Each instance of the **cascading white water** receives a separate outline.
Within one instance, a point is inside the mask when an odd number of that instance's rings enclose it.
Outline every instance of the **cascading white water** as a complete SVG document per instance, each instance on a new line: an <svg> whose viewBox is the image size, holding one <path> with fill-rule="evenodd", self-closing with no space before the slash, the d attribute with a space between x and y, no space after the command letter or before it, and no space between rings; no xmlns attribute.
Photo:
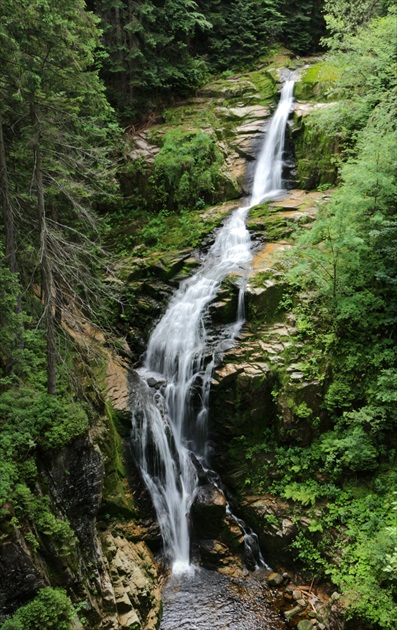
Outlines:
<svg viewBox="0 0 397 630"><path fill-rule="evenodd" d="M163 394L151 395L149 387L141 393L133 414L132 440L143 477L149 489L157 515L166 551L173 566L173 572L187 570L190 564L189 513L198 483L196 469L192 461L191 452L200 458L205 457L205 441L209 386L213 361L205 364L208 357L208 343L205 319L210 303L214 300L222 282L230 274L240 274L240 291L236 324L225 330L223 339L233 340L244 322L244 290L251 259L251 242L245 221L249 209L263 200L281 194L282 156L286 125L292 102L293 81L287 81L282 90L279 104L271 122L257 165L250 204L235 211L222 227L203 264L196 274L182 283L172 298L167 310L150 337L143 373L154 375L159 383L163 382ZM194 405L192 393L201 387L201 410Z"/></svg>
<svg viewBox="0 0 397 630"><path fill-rule="evenodd" d="M281 94L278 106L271 120L270 126L257 162L254 178L251 199L251 207L266 199L275 198L283 192L282 187L283 150L284 146L286 125L291 109L293 98L294 80L292 79L285 82Z"/></svg>

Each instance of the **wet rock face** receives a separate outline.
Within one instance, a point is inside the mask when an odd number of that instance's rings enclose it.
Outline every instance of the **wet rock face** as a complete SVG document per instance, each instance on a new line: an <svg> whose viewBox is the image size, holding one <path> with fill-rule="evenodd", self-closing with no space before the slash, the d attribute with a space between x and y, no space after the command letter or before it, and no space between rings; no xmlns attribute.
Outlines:
<svg viewBox="0 0 397 630"><path fill-rule="evenodd" d="M337 137L330 135L323 129L315 125L307 114L316 109L321 109L320 104L313 106L306 105L306 110L301 103L296 111L292 133L296 163L296 179L298 187L311 190L321 185L335 185L338 175L335 157L340 151ZM326 103L323 107L333 105Z"/></svg>
<svg viewBox="0 0 397 630"><path fill-rule="evenodd" d="M203 486L199 487L198 491L191 509L191 515L193 523L193 527L198 538L209 539L215 538L219 533L226 515L226 500L223 494L212 485L208 484Z"/></svg>
<svg viewBox="0 0 397 630"><path fill-rule="evenodd" d="M240 508L244 517L254 528L258 535L262 550L267 561L272 566L292 565L294 561L294 557L293 552L289 549L289 545L292 541L297 531L297 527L290 517L290 507L286 502L279 500L267 495L261 496L246 496L241 503Z"/></svg>
<svg viewBox="0 0 397 630"><path fill-rule="evenodd" d="M271 397L272 385L272 379L269 373L269 367L267 363L248 359L247 361L238 361L224 365L215 371L211 393L211 429L216 437L229 439L243 433L253 436L259 433L273 417L275 410L274 403Z"/></svg>
<svg viewBox="0 0 397 630"><path fill-rule="evenodd" d="M70 556L64 556L54 543L50 536L37 532L34 524L24 524L24 532L29 531L38 541L37 552L31 550L17 529L10 535L0 550L0 608L5 613L9 613L32 598L40 588L54 583L69 588L77 597L85 595L90 602L93 617L98 622L99 616L97 605L86 589L86 567L90 564L98 580L102 570L102 560L96 534L96 517L102 497L104 470L102 455L87 435L73 441L69 446L50 458L48 454L39 461L41 484L49 493L51 508L57 519L68 519L78 541Z"/></svg>
<svg viewBox="0 0 397 630"><path fill-rule="evenodd" d="M28 532L36 538L38 546L33 550L28 546L19 530L10 526L0 549L0 616L9 614L32 599L40 588L50 585L64 587L74 601L85 601L86 627L98 630L117 630L121 629L154 630L157 626L160 613L160 595L154 558L144 543L133 543L126 539L123 528L135 530L134 521L118 526L118 536L104 530L98 538L96 518L103 498L105 470L102 452L88 434L73 441L70 445L59 452L42 456L39 467L41 487L34 490L40 495L45 490L48 494L51 511L57 519L68 520L77 539L67 555L63 554L51 536L38 532L34 524L22 523L24 535ZM131 509L124 508L124 515L131 517ZM106 457L116 457L111 447Z"/></svg>
<svg viewBox="0 0 397 630"><path fill-rule="evenodd" d="M16 534L10 541L0 547L0 613L9 613L25 603L41 588L48 585L46 577L37 565L36 566L28 550L21 539Z"/></svg>
<svg viewBox="0 0 397 630"><path fill-rule="evenodd" d="M70 446L59 453L51 461L51 465L48 472L54 488L54 493L61 504L80 542L84 547L86 551L90 550L94 554L95 542L95 519L101 502L104 477L104 465L101 451L93 445L87 435L73 442Z"/></svg>
<svg viewBox="0 0 397 630"><path fill-rule="evenodd" d="M285 250L292 246L287 237L298 227L305 229L309 228L316 215L317 207L327 197L322 193L293 190L284 199L262 205L252 209L248 224L258 234L263 234L274 241L259 245L255 251L246 294L247 323L235 347L226 351L221 364L214 372L211 393L211 409L210 428L217 446L218 463L228 482L234 487L240 487L244 472L239 454L231 452L227 445L234 439L242 437L261 441L265 429L270 429L282 443L307 444L314 436L315 427L323 427L327 420L321 407L323 386L305 376L298 361L295 366L291 349L295 345L299 353L299 346L294 339L297 333L294 318L285 309L283 300L288 294L288 287L283 268L279 260Z"/></svg>

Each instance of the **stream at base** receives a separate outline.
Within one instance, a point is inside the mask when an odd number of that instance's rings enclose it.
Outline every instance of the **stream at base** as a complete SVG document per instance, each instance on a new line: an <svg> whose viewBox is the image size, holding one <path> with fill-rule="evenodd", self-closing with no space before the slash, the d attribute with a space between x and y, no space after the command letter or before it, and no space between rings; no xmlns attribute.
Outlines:
<svg viewBox="0 0 397 630"><path fill-rule="evenodd" d="M160 626L160 630L284 630L288 627L278 612L271 608L269 601L269 593L255 577L255 573L239 578L228 577L217 572L201 568L196 568L183 575L173 575L163 589L163 596L164 614Z"/></svg>

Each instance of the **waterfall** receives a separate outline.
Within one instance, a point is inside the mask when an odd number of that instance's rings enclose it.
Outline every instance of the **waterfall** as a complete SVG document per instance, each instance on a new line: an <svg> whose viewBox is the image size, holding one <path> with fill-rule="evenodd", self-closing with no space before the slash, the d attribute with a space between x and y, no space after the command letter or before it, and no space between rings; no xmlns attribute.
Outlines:
<svg viewBox="0 0 397 630"><path fill-rule="evenodd" d="M282 176L283 152L285 137L285 131L293 100L294 79L285 82L281 94L278 106L271 120L270 126L257 162L254 178L251 199L251 207L267 199L276 198L282 192Z"/></svg>
<svg viewBox="0 0 397 630"><path fill-rule="evenodd" d="M240 281L237 318L235 324L224 329L220 343L230 343L237 335L244 321L244 292L251 260L251 241L245 222L249 209L263 200L280 194L282 186L282 156L286 124L291 107L294 81L287 81L282 90L279 104L272 118L256 168L252 196L248 206L238 208L224 224L200 269L190 278L182 283L172 298L166 312L151 334L141 375L153 378L159 387L153 396L148 386L141 391L135 404L132 421L132 441L137 459L154 504L164 543L165 552L175 572L188 570L190 562L189 514L198 484L197 470L191 454L205 462L209 388L214 359L209 349L206 321L209 306L216 296L222 282L229 274L238 274Z"/></svg>

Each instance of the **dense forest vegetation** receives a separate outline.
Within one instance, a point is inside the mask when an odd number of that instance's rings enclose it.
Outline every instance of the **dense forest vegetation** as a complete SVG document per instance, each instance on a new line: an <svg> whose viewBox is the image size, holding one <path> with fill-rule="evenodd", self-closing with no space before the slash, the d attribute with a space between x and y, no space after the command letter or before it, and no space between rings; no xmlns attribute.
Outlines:
<svg viewBox="0 0 397 630"><path fill-rule="evenodd" d="M308 123L314 135L324 132L339 139L338 186L329 204L322 210L311 231L298 236L296 253L287 262L289 293L285 300L294 308L306 357L307 374L327 384L324 407L330 419L329 431L319 433L308 447L274 445L284 480L274 483L265 467L252 473L254 487L297 500L309 510L325 496L329 501L317 525L323 536L301 534L294 543L298 557L313 574L332 581L346 597L348 614L380 628L393 628L397 614L397 527L396 514L397 341L396 8L394 0L334 0L298 2L279 0L102 0L57 2L50 0L3 0L0 7L0 184L1 188L0 261L0 534L5 537L16 527L34 552L39 542L24 523L34 523L37 532L50 536L59 555L68 556L77 539L69 521L54 518L49 497L40 489L38 463L88 430L95 417L94 399L85 392L86 363L67 332L67 320L78 312L111 333L118 314L116 282L112 282L112 256L121 254L108 234L109 226L127 221L142 201L147 220L163 210L181 215L191 238L194 231L187 214L192 207L218 200L213 188L223 183L219 171L222 158L211 138L203 133L182 141L177 132L167 139L157 157L153 197L147 201L125 199L119 185L126 139L123 130L156 120L163 108L193 92L213 75L246 69L280 42L299 56L322 52L337 73L326 97L338 105L313 113ZM1 629L70 628L75 611L66 592L49 586L0 625ZM327 533L343 524L348 533L333 548L339 562L328 562L327 554L335 543ZM181 180L175 145L184 164L191 159L197 178ZM248 444L250 458L263 444ZM275 440L266 434L266 448ZM168 176L175 157L173 179Z"/></svg>
<svg viewBox="0 0 397 630"><path fill-rule="evenodd" d="M344 13L336 13L337 4L327 17L330 35L327 61L338 68L339 78L327 96L338 104L311 114L309 126L315 137L328 132L339 139L341 150L338 166L340 185L319 215L312 230L299 236L297 252L289 259L290 296L304 348L300 356L302 368L308 379L317 379L326 386L324 407L332 424L328 431L319 433L308 447L276 447L280 465L285 473L282 482L271 482L264 469L259 473L260 483L267 478L274 491L312 508L308 508L315 520L311 532L302 533L294 543L300 558L314 570L326 573L350 599L350 614L357 613L376 627L393 628L396 614L396 445L397 360L396 347L397 321L396 266L397 236L396 198L397 191L396 166L396 15L394 7L387 17L374 18L363 26ZM314 506L321 503L322 496L328 499L320 518ZM346 528L345 536L335 542L332 531ZM330 548L339 562L329 565Z"/></svg>
<svg viewBox="0 0 397 630"><path fill-rule="evenodd" d="M175 0L160 2L147 1L118 3L99 0L93 2L93 9L101 18L104 31L103 40L107 54L103 63L105 81L108 87L110 100L125 119L138 116L157 105L160 99L170 99L187 93L201 84L211 72L244 66L260 56L276 41L284 41L298 52L308 52L318 47L320 38L324 33L324 23L321 11L323 3L313 2L285 2L281 0L253 0L230 3L221 0L211 1L201 0L197 1Z"/></svg>

